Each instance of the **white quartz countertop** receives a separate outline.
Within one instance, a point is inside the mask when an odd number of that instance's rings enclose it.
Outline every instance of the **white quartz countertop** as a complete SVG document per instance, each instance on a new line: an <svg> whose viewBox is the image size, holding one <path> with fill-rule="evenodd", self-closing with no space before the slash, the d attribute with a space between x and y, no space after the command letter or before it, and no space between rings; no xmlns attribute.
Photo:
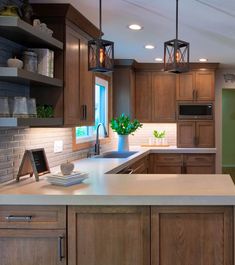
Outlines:
<svg viewBox="0 0 235 265"><path fill-rule="evenodd" d="M140 148L138 153L126 159L114 159L92 158L75 161L75 169L88 172L90 177L81 184L68 187L56 186L49 184L44 177L40 177L40 182L35 182L34 178L26 178L18 182L12 181L0 185L0 205L98 205L235 205L235 187L231 178L229 175L186 175L166 174L162 175L152 174L135 175L117 174L109 174L115 173L126 166L151 152L158 152L159 149ZM213 153L216 149L211 149L200 153ZM51 170L57 171L58 167Z"/></svg>

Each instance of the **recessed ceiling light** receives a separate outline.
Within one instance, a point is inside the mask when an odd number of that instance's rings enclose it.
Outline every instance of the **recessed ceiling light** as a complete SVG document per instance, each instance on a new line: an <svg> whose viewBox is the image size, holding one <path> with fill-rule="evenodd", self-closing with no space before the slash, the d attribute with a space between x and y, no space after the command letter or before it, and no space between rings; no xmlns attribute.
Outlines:
<svg viewBox="0 0 235 265"><path fill-rule="evenodd" d="M209 60L205 58L201 58L200 57L199 62L207 62Z"/></svg>
<svg viewBox="0 0 235 265"><path fill-rule="evenodd" d="M162 62L164 60L161 58L155 58L155 61Z"/></svg>
<svg viewBox="0 0 235 265"><path fill-rule="evenodd" d="M144 46L146 47L144 48L149 49L154 49L156 47L153 45L149 44Z"/></svg>
<svg viewBox="0 0 235 265"><path fill-rule="evenodd" d="M136 24L132 24L128 26L129 29L138 31L139 30L140 30L144 27L139 26L141 25Z"/></svg>

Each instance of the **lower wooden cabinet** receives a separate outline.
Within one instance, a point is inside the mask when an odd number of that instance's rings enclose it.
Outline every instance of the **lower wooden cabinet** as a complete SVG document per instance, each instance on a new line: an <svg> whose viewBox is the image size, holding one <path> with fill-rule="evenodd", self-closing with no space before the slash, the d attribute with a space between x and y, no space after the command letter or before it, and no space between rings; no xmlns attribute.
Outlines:
<svg viewBox="0 0 235 265"><path fill-rule="evenodd" d="M209 265L233 265L233 214L232 207L151 207L151 264L154 265Z"/></svg>
<svg viewBox="0 0 235 265"><path fill-rule="evenodd" d="M234 207L226 206L200 206L117 206L67 206L67 220L66 229L26 229L18 228L17 223L13 228L0 228L0 265L6 265L151 265L226 265L233 265L234 221ZM18 206L24 213L27 207ZM22 215L18 215L18 222L22 222ZM28 213L32 207L30 206Z"/></svg>
<svg viewBox="0 0 235 265"><path fill-rule="evenodd" d="M68 264L71 265L142 265L150 265L150 207L103 207L96 206L92 207L68 207Z"/></svg>
<svg viewBox="0 0 235 265"><path fill-rule="evenodd" d="M5 265L67 265L66 256L66 230L41 230L7 229L0 229L0 264Z"/></svg>
<svg viewBox="0 0 235 265"><path fill-rule="evenodd" d="M182 173L183 159L183 155L181 154L150 154L150 160L149 158L150 164L149 169L149 173L154 174L180 174Z"/></svg>
<svg viewBox="0 0 235 265"><path fill-rule="evenodd" d="M215 141L214 122L212 121L178 121L177 124L177 147L183 147L181 148L187 147L208 148L214 147L215 145Z"/></svg>
<svg viewBox="0 0 235 265"><path fill-rule="evenodd" d="M149 163L149 169L148 173L153 174L215 174L215 154L150 154Z"/></svg>

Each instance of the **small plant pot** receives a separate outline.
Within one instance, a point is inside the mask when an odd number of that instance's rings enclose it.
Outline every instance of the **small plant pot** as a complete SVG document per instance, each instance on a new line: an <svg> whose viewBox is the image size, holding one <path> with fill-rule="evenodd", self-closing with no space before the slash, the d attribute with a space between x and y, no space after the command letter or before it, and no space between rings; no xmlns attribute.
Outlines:
<svg viewBox="0 0 235 265"><path fill-rule="evenodd" d="M164 143L164 138L156 138L156 145L163 145Z"/></svg>
<svg viewBox="0 0 235 265"><path fill-rule="evenodd" d="M127 135L118 135L118 151L121 152L125 151L129 151L129 136Z"/></svg>

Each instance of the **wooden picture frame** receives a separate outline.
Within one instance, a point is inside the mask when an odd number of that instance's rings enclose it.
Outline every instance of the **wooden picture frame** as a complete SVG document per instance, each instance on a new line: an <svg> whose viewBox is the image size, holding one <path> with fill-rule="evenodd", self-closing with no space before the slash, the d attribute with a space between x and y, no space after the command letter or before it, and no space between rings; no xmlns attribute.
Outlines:
<svg viewBox="0 0 235 265"><path fill-rule="evenodd" d="M41 148L37 149L25 150L25 152L19 169L16 180L19 181L21 176L30 175L30 177L35 176L36 181L39 181L39 176L49 173L50 173L50 170L48 162L44 148Z"/></svg>

